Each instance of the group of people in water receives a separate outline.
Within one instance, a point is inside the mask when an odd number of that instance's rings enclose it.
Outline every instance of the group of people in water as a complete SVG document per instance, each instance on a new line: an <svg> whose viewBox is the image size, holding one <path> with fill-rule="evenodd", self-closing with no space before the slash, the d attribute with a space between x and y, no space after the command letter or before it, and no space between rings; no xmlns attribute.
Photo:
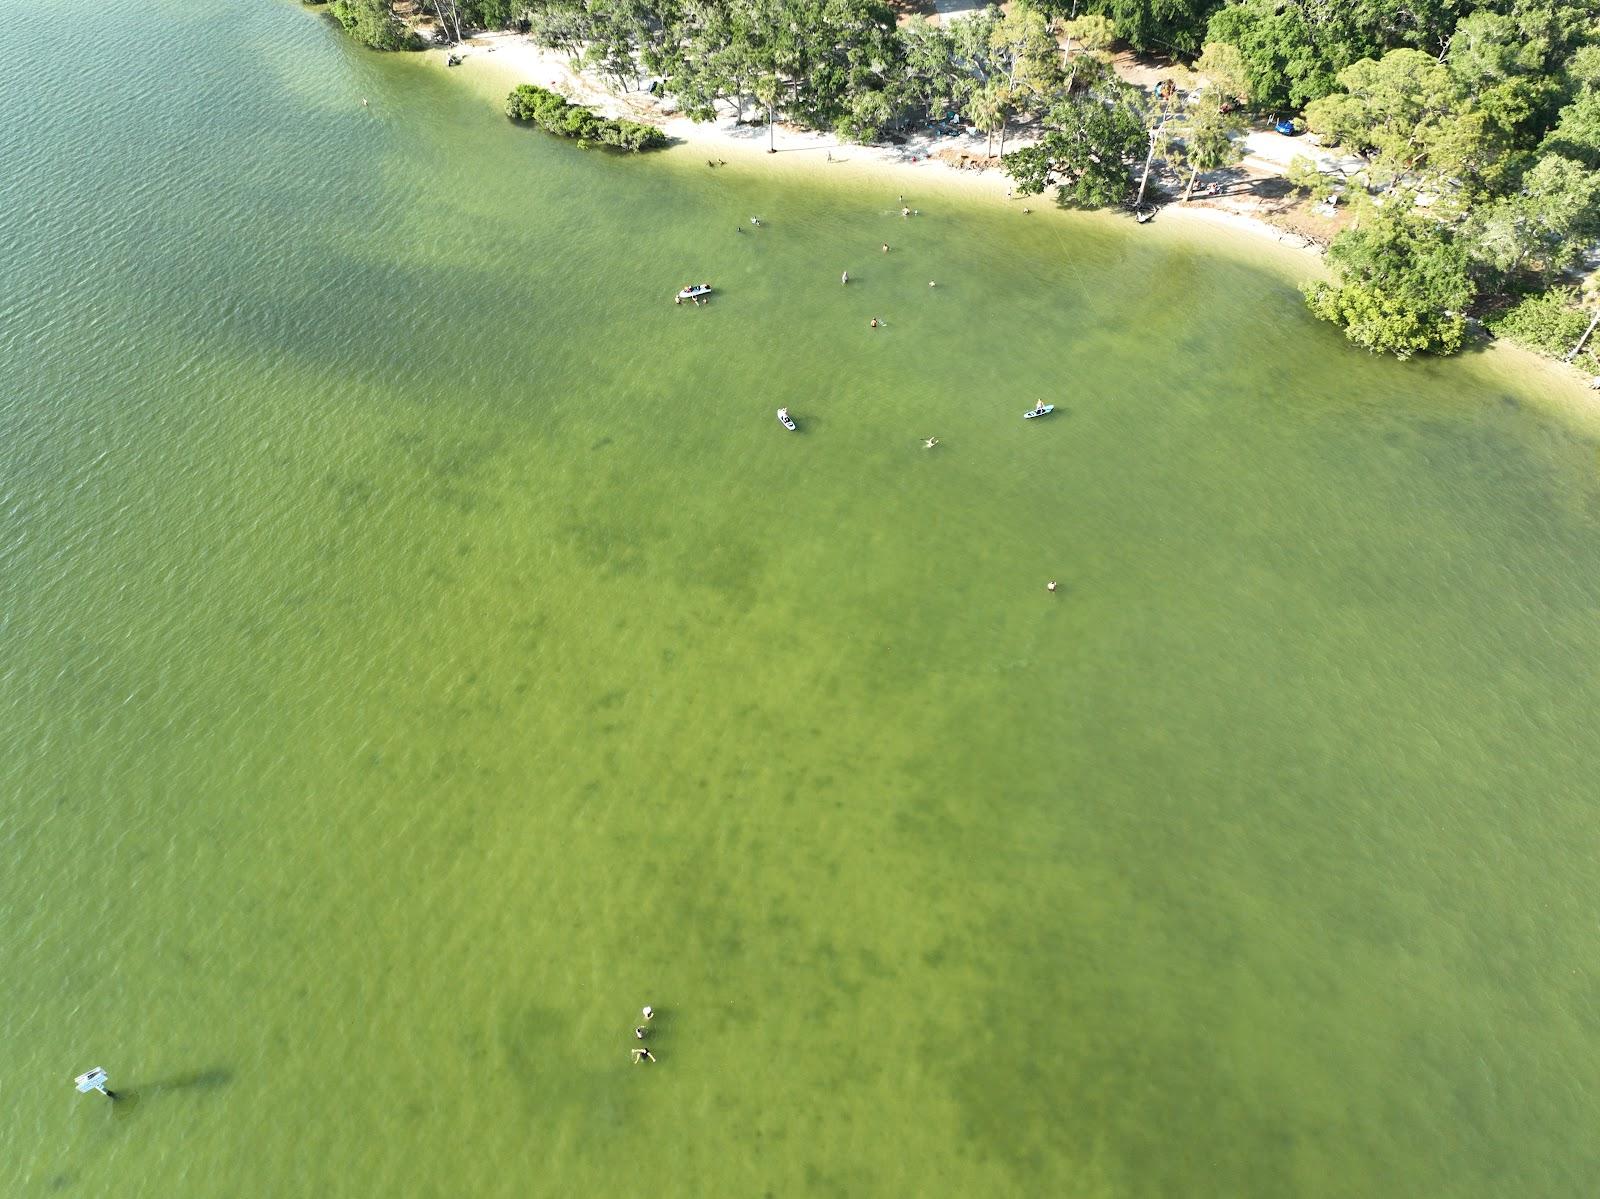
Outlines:
<svg viewBox="0 0 1600 1199"><path fill-rule="evenodd" d="M644 1024L634 1027L634 1040L641 1042L645 1040L650 1022L654 1014L653 1008L649 1005L645 1005L642 1009ZM649 1047L641 1044L632 1049L632 1059L635 1064L654 1063L656 1059Z"/></svg>

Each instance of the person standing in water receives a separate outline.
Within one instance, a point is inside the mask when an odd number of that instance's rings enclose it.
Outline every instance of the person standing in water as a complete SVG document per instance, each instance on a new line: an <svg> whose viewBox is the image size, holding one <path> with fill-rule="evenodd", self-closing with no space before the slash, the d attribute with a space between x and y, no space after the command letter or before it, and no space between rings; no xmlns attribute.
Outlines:
<svg viewBox="0 0 1600 1199"><path fill-rule="evenodd" d="M841 280L841 284L848 284L849 278L848 272L847 270L842 273Z"/></svg>

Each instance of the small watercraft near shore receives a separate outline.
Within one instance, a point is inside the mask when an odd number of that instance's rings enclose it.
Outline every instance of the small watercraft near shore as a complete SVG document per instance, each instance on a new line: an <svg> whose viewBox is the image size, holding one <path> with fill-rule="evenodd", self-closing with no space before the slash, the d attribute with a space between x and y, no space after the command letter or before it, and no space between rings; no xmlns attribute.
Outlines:
<svg viewBox="0 0 1600 1199"><path fill-rule="evenodd" d="M678 292L674 302L682 304L685 300L696 300L710 295L713 289L709 283L687 285Z"/></svg>
<svg viewBox="0 0 1600 1199"><path fill-rule="evenodd" d="M777 418L782 425L787 429L794 432L797 428L796 423L790 415L786 407L777 410Z"/></svg>
<svg viewBox="0 0 1600 1199"><path fill-rule="evenodd" d="M1031 419L1052 413L1055 407L1053 404L1038 407L1023 414L1023 419Z"/></svg>

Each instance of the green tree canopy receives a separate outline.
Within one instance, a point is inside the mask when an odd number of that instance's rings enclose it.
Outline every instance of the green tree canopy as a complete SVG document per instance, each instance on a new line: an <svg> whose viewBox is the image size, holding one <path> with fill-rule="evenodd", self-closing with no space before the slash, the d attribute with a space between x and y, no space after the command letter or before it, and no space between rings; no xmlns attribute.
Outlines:
<svg viewBox="0 0 1600 1199"><path fill-rule="evenodd" d="M1190 171L1183 198L1186 203L1190 197L1199 173L1234 164L1242 159L1244 151L1236 136L1243 130L1243 119L1222 110L1222 93L1213 87L1200 95L1183 114L1178 130L1180 160Z"/></svg>
<svg viewBox="0 0 1600 1199"><path fill-rule="evenodd" d="M523 84L514 89L507 98L506 113L511 119L534 124L548 132L589 144L601 144L632 151L660 147L668 144L665 134L657 127L630 120L603 118L585 106L573 104L560 94L534 85Z"/></svg>
<svg viewBox="0 0 1600 1199"><path fill-rule="evenodd" d="M1474 293L1468 274L1467 255L1446 224L1413 210L1412 197L1403 191L1391 194L1382 207L1368 206L1356 225L1334 238L1326 259L1336 275L1336 282L1316 282L1304 288L1313 313L1342 327L1349 339L1373 352L1389 353L1403 359L1417 352L1450 353L1459 349L1465 329L1465 310Z"/></svg>
<svg viewBox="0 0 1600 1199"><path fill-rule="evenodd" d="M1440 125L1458 109L1457 85L1449 70L1430 55L1410 49L1391 51L1380 60L1364 59L1340 71L1337 80L1344 90L1308 105L1305 112L1307 127L1355 150L1375 150L1387 165L1396 170L1410 170L1421 164L1440 135Z"/></svg>
<svg viewBox="0 0 1600 1199"><path fill-rule="evenodd" d="M1557 123L1541 144L1541 150L1572 158L1592 168L1600 168L1600 86L1590 84L1584 87L1575 100L1560 111Z"/></svg>
<svg viewBox="0 0 1600 1199"><path fill-rule="evenodd" d="M1221 6L1223 0L1088 0L1081 9L1108 17L1113 21L1117 35L1138 51L1199 53L1211 14Z"/></svg>
<svg viewBox="0 0 1600 1199"><path fill-rule="evenodd" d="M394 14L388 0L333 0L329 10L349 34L364 46L383 51L395 51L419 48L420 42Z"/></svg>
<svg viewBox="0 0 1600 1199"><path fill-rule="evenodd" d="M1579 263L1600 232L1600 171L1589 170L1579 161L1550 153L1527 172L1520 190L1473 211L1462 228L1478 270L1499 285L1513 280L1518 273L1526 271L1538 282L1549 282Z"/></svg>
<svg viewBox="0 0 1600 1199"><path fill-rule="evenodd" d="M1021 194L1038 194L1055 179L1059 204L1083 207L1108 207L1127 201L1130 191L1130 168L1146 154L1148 134L1134 99L1122 92L1103 98L1099 95L1074 93L1052 106L1043 121L1044 131L1037 144L1005 155L1004 166Z"/></svg>

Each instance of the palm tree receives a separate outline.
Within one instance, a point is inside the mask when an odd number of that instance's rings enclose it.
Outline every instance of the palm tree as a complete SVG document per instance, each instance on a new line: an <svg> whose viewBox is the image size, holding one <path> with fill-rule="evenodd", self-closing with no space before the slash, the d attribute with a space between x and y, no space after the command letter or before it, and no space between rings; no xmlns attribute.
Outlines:
<svg viewBox="0 0 1600 1199"><path fill-rule="evenodd" d="M1005 85L996 79L975 91L968 103L968 112L975 125L986 132L986 158L992 155L993 138L996 127L1002 123L1005 111Z"/></svg>
<svg viewBox="0 0 1600 1199"><path fill-rule="evenodd" d="M757 80L754 87L754 92L758 100L766 106L768 115L769 139L769 153L775 153L775 107L781 91L781 84L775 76L767 75Z"/></svg>
<svg viewBox="0 0 1600 1199"><path fill-rule="evenodd" d="M1182 130L1184 159L1190 170L1190 176L1182 198L1186 204L1189 200L1199 173L1235 163L1243 157L1243 150L1232 136L1242 128L1242 120L1222 111L1222 99L1216 89L1208 89L1190 109Z"/></svg>

